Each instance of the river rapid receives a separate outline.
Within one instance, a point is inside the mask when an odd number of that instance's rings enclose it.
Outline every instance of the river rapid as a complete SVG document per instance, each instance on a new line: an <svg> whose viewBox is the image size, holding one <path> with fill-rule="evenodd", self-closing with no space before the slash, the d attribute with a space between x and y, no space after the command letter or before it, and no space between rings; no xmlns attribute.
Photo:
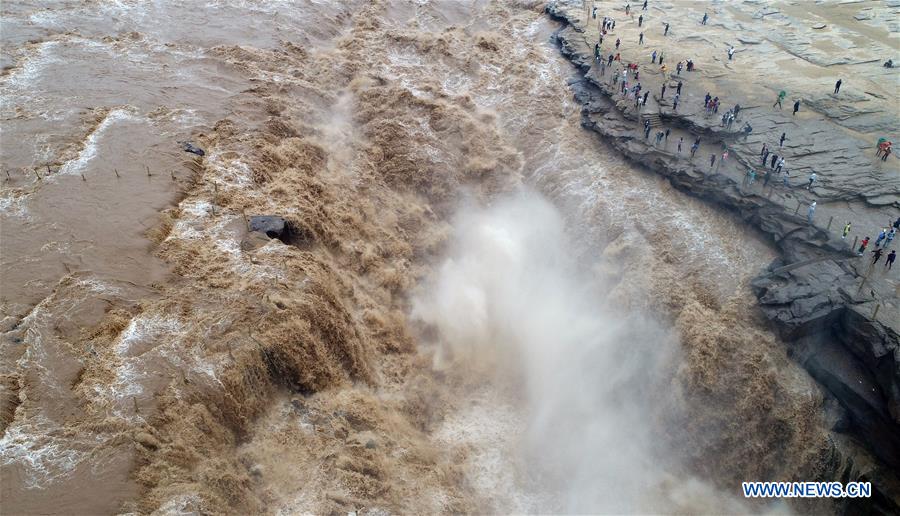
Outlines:
<svg viewBox="0 0 900 516"><path fill-rule="evenodd" d="M820 479L830 447L822 424L822 395L757 316L747 282L775 257L774 251L738 219L672 189L666 181L632 165L584 129L568 83L574 74L553 44L554 26L539 2L225 1L187 4L122 1L4 3L2 10L2 248L0 452L4 513L216 513L661 512L780 511L788 508L748 504L739 497L740 480ZM284 242L247 234L246 216L280 214L290 222ZM181 151L179 140L205 148L203 159Z"/></svg>

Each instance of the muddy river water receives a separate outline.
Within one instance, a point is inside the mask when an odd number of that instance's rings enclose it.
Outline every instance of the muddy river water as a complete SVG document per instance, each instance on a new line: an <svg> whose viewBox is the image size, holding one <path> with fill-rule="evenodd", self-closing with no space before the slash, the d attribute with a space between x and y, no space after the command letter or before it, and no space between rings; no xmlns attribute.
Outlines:
<svg viewBox="0 0 900 516"><path fill-rule="evenodd" d="M553 44L554 25L535 1L462 2L212 1L204 4L97 0L88 2L5 2L2 7L2 191L0 451L4 513L220 512L547 512L743 510L735 482L812 475L824 441L817 389L755 316L747 284L776 254L743 223L633 166L580 126L580 113L567 84L574 74ZM286 216L294 236L289 243L248 238L243 218L257 213ZM207 151L202 159L180 149L188 139Z"/></svg>

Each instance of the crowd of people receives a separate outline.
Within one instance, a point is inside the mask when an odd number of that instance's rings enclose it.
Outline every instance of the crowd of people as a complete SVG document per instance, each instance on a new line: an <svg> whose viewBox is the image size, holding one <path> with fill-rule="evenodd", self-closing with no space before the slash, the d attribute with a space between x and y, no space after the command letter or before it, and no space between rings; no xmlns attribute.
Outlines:
<svg viewBox="0 0 900 516"><path fill-rule="evenodd" d="M612 74L609 80L615 89L621 79L618 91L626 100L634 100L634 108L639 111L647 105L650 92L640 82L640 65L630 61L621 72L618 67ZM799 186L791 184L790 175L785 165L786 159L782 151L788 134L781 132L777 149L764 142L760 154L761 166L765 171L762 177L763 188L776 184L775 176L782 176L780 183L788 188ZM654 50L649 55L650 64L656 66L663 79L659 97L660 104L667 102L666 93L674 80L678 81L671 99L672 112L677 112L682 93L683 83L680 78L682 70L693 73L696 69L692 58L676 62L674 75L668 75L664 59L664 50ZM598 24L599 38L594 50L595 59L600 63L600 74L605 75L607 69L615 62L623 62L619 50L622 44L621 38L617 37L615 41L616 54L610 53L604 59L602 46L604 38L616 28L616 20L606 15ZM890 247L900 226L900 217L892 226L884 228L876 239L873 264L877 262L885 250ZM722 101L719 97L707 92L703 104L706 118L717 115ZM736 103L733 108L726 110L721 118L721 126L730 132L741 111L741 105ZM882 138L877 141L876 158L886 162L892 151L892 142ZM710 170L720 167L727 161L729 150L724 144L720 160L715 152L710 155ZM654 146L668 145L670 129L656 131ZM745 186L752 187L757 178L757 170L749 166L744 181ZM813 171L802 185L811 193L818 178L817 173ZM781 109L788 92L780 90L772 107ZM807 206L807 222L813 223L817 203L813 201ZM652 128L649 119L643 121L643 138L649 142ZM692 161L700 146L701 138L697 137L690 149L690 158ZM885 259L885 267L891 269L897 253L892 250ZM794 98L792 117L797 115L801 107L801 98ZM871 238L865 237L857 253L862 256ZM837 79L832 95L839 96L843 79ZM733 61L736 51L735 46L729 46L727 53L728 61ZM679 137L676 154L681 155L684 147L684 137ZM663 38L669 35L670 23L663 23ZM710 16L705 12L699 24L707 26ZM748 123L740 130L746 136L753 130ZM645 19L643 12L637 19L638 27L644 27ZM626 4L624 12L634 18L630 4ZM637 45L644 44L644 31L638 35ZM844 229L842 238L846 238L851 226L849 221ZM598 8L594 6L591 13L595 20L598 15ZM646 11L648 2L644 1L641 7L642 11ZM629 74L633 79L629 83Z"/></svg>

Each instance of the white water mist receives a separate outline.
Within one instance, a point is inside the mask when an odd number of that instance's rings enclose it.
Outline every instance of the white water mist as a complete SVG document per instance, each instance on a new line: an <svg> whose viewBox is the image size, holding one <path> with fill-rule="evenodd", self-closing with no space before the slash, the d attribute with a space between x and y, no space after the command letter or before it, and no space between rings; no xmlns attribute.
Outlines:
<svg viewBox="0 0 900 516"><path fill-rule="evenodd" d="M569 239L578 235L567 235L563 219L555 208L536 194L525 192L501 201L487 209L465 206L455 220L455 238L451 252L425 294L416 303L414 316L437 329L441 345L437 366L470 368L516 376L524 391L522 408L526 428L519 454L509 462L525 465L523 490L540 486L553 501L550 506L527 507L528 512L666 512L694 504L671 500L687 485L674 481L664 444L666 429L661 428L662 411L669 408L672 379L678 360L678 341L667 331L648 318L608 305L604 298L607 287L574 260ZM690 492L709 491L700 482L691 481Z"/></svg>

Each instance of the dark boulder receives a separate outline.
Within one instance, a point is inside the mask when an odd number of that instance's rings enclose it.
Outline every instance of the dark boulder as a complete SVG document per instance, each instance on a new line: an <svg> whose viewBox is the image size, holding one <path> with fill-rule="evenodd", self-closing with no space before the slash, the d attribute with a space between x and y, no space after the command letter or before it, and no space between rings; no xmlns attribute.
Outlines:
<svg viewBox="0 0 900 516"><path fill-rule="evenodd" d="M278 216L251 216L249 220L249 228L251 232L259 232L264 234L271 238L277 238L281 239L285 234L287 226L286 220Z"/></svg>

